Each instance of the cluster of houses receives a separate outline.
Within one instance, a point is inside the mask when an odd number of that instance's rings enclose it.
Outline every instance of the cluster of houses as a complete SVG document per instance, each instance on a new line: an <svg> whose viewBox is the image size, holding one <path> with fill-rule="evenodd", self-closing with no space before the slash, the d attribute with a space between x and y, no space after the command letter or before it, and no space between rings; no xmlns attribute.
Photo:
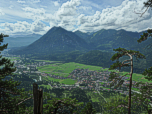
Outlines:
<svg viewBox="0 0 152 114"><path fill-rule="evenodd" d="M22 59L30 59L28 58L21 57L23 58L19 60L14 60L13 63L14 61L14 66L18 69L13 73L17 73L22 74L23 73L33 75L39 76L39 80L35 79L32 79L36 81L34 82L41 81L42 81L41 76L47 76L47 74L42 72L39 72L37 68L38 67L47 65L55 63L53 62L41 62L31 63L30 65L26 65L25 67L25 65L22 61ZM5 57L20 57L20 55L2 55Z"/></svg>
<svg viewBox="0 0 152 114"><path fill-rule="evenodd" d="M121 87L116 88L118 89L114 89L114 87L112 87L110 88L110 83L113 81L107 81L108 77L109 79L109 74L112 72L105 71L101 72L93 71L86 69L74 69L67 78L59 76L51 75L49 74L50 77L57 79L65 79L69 78L75 80L79 80L73 85L64 85L60 86L54 85L50 87L59 88L69 89L69 90L73 88L76 88L77 86L82 89L97 90L103 90L114 91L122 93L127 95L128 93L128 86L126 86L130 83L127 79L129 78L127 77L123 77L124 82ZM134 87L134 86L136 82L134 81L132 81L132 84L135 89L137 87ZM79 86L82 84L84 86ZM118 82L115 83L118 84ZM108 88L110 89L106 89L107 88Z"/></svg>

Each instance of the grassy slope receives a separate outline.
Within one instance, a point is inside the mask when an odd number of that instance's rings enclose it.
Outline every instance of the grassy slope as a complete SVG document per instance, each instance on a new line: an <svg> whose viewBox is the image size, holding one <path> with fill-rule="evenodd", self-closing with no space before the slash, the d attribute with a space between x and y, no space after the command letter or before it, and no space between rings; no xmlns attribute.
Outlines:
<svg viewBox="0 0 152 114"><path fill-rule="evenodd" d="M84 68L82 69L87 69L88 67L88 69L93 71L97 71L101 70L102 67L89 65L86 65L73 62L69 62L71 63L59 64L53 64L40 67L37 67L39 71L48 73L51 74L49 73L56 75L67 77L69 74L70 73L75 69L80 68L80 69ZM144 75L135 73L134 72L132 76L134 82L135 81L139 81L152 83L152 81L148 81L148 80L144 78ZM108 70L108 68L106 68L103 70L101 71L108 71L106 70L111 71L116 71L114 70ZM121 75L124 75L129 72L119 72L123 74ZM125 76L130 77L129 73L128 75ZM116 72L118 72L117 70Z"/></svg>

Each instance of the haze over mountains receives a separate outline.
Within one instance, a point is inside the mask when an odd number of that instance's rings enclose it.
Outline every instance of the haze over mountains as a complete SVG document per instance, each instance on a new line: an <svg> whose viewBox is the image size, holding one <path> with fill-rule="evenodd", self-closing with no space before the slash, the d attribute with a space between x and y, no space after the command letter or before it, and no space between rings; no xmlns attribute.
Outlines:
<svg viewBox="0 0 152 114"><path fill-rule="evenodd" d="M78 30L74 32L68 31L60 27L53 27L45 34L45 36L43 34L43 38L46 37L46 35L47 33L47 37L48 36L54 34L53 32L57 31L59 31L55 33L61 32L60 33L60 34L56 34L56 36L54 37L60 37L60 35L64 32L66 31L68 35L67 37L72 37L71 35L75 35L71 33L75 33L78 36L81 38L85 40L85 42L86 42L90 45L95 49L103 50L108 49L108 50L112 48L116 48L118 46L123 47L121 46L128 47L133 46L129 43L131 40L134 45L135 43L134 47L137 43L138 45L137 40L139 39L143 32L147 32L145 31L139 33L137 32L131 32L123 30L117 30L119 31L112 29L107 29L109 30L102 29L99 31L91 33L84 33ZM42 37L42 35L36 34L32 33L34 34L26 35L16 35L12 37L6 37L4 38L4 42L1 44L5 44L8 43L8 49L13 48L11 47L16 47L27 46L33 43ZM53 45L55 43L54 41ZM66 39L69 40L68 38ZM64 40L63 42L65 42ZM68 43L67 45L69 45Z"/></svg>
<svg viewBox="0 0 152 114"><path fill-rule="evenodd" d="M7 48L8 49L10 49L16 47L20 47L29 45L40 38L41 37L43 36L38 34L32 33L34 34L24 35L12 35L8 37L5 37L3 42L2 45L8 43L9 44ZM73 33L78 33L79 35L83 37L87 37L95 32L91 33L90 32L86 33L82 33L82 32L78 30Z"/></svg>
<svg viewBox="0 0 152 114"><path fill-rule="evenodd" d="M11 53L18 54L22 54L22 53L26 54L41 53L45 54L58 53L56 52L60 53L73 51L78 50L90 51L91 50L101 50L113 52L113 48L119 48L119 47L128 49L132 49L132 48L139 51L143 51L143 47L145 47L148 43L152 42L150 38L147 44L146 40L144 43L138 44L137 40L139 39L143 32L137 33L139 32L131 32L123 30L119 30L109 29L108 30L102 29L101 30L94 33L84 33L80 31L76 31L74 32L68 31L61 27L53 27L45 34L43 36L35 34L25 36L21 37L13 38L9 38L9 37L4 40L4 43L9 43L8 48L11 47L20 47L21 45L27 47L23 49L19 48L15 48L21 50L19 51L12 50ZM141 45L143 46L138 46Z"/></svg>
<svg viewBox="0 0 152 114"><path fill-rule="evenodd" d="M18 46L11 48L12 49L8 51L9 54L20 55L24 55L27 57L31 57L35 59L47 59L55 61L77 62L81 63L86 64L109 67L112 63L110 59L115 52L116 54L116 52L112 50L120 47L129 50L133 50L138 51L146 56L146 60L143 60L134 62L134 67L139 71L149 67L152 60L151 61L152 50L148 49L144 50L143 48L145 48L148 44L152 43L152 39L150 37L147 41L140 43L142 44L138 44L137 40L139 39L142 34L142 32L139 33L135 32L130 32L123 30L115 30L111 29L107 30L103 29L94 33L90 33L90 34L79 31L72 32L66 30L61 27L52 27L47 33L42 36L34 37L32 41L32 35L26 38L24 37L17 38L19 39L17 40L22 39L21 41L27 40L29 44L21 47L16 47ZM7 44L11 45L12 41ZM125 59L120 59L121 62ZM95 51L95 50L99 50L100 51ZM136 60L135 57L134 60Z"/></svg>
<svg viewBox="0 0 152 114"><path fill-rule="evenodd" d="M39 39L42 35L36 34L31 34L29 35L17 35L10 37L4 37L4 39L2 45L8 43L8 45L7 49L11 49L13 47L19 47L26 46L30 44Z"/></svg>
<svg viewBox="0 0 152 114"><path fill-rule="evenodd" d="M89 46L84 39L81 38L72 32L66 30L60 27L54 27L51 29L45 34L40 38L31 44L26 47L25 49L21 50L25 54L30 54L34 52L36 53L40 53L42 52L43 54L46 53L48 54L60 52L63 53L61 52L66 52L76 50L86 50L90 47ZM18 53L20 53L19 51Z"/></svg>

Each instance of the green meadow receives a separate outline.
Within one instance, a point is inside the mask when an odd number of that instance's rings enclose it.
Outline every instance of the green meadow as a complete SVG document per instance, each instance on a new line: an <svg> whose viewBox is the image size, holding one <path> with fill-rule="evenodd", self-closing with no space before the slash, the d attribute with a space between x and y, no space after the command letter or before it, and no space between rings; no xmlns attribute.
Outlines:
<svg viewBox="0 0 152 114"><path fill-rule="evenodd" d="M88 69L94 71L101 71L101 69L102 68L104 67L102 67L89 65L79 64L81 63L69 62L71 63L67 63L61 64L55 63L53 64L40 67L37 67L40 72L44 72L50 74L61 76L66 77L68 77L69 73L70 73L75 69L79 68L80 69ZM148 81L148 80L144 78L144 75L135 73L133 73L132 77L133 81L141 81L145 83L146 82L152 83L152 81ZM107 70L110 68L105 68L104 70L103 68L102 71L113 71L117 72L119 71L113 70ZM124 75L129 72L119 72L123 75ZM130 77L129 73L127 76L126 74L126 77ZM127 80L129 80L128 78Z"/></svg>
<svg viewBox="0 0 152 114"><path fill-rule="evenodd" d="M60 84L64 83L62 84L70 85L74 85L77 81L78 80L67 79L61 80L63 79L58 79L52 78L48 76L46 79L46 77L42 77L42 79L49 81L55 81L60 83Z"/></svg>

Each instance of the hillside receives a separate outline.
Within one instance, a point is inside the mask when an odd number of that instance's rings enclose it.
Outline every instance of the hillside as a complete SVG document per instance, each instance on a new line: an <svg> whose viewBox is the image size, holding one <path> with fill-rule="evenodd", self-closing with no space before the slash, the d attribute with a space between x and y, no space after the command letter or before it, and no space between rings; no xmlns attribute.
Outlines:
<svg viewBox="0 0 152 114"><path fill-rule="evenodd" d="M102 29L102 30L99 31L90 36L89 40L90 44L94 45L95 49L99 50L103 49L104 50L113 50L111 49L120 47L124 48L136 45L137 43L138 45L137 41L139 38L138 36L140 35L136 33L133 34L133 32L128 32L124 30L117 30L119 31L111 29L107 30Z"/></svg>
<svg viewBox="0 0 152 114"><path fill-rule="evenodd" d="M87 38L91 36L90 35L94 34L92 33L84 33L78 30L74 32L75 34L82 38L88 43L89 43L89 38Z"/></svg>
<svg viewBox="0 0 152 114"><path fill-rule="evenodd" d="M113 54L112 53L104 52L97 50L93 50L91 51L90 51L84 54L79 56L75 61L75 62L89 65L94 65L98 66L111 67L109 66L113 63L110 59ZM109 59L109 61L106 60Z"/></svg>
<svg viewBox="0 0 152 114"><path fill-rule="evenodd" d="M46 53L44 54L62 53L76 50L85 50L89 48L89 47L85 40L81 38L72 32L70 31L68 31L60 27L54 27L51 29L45 34L40 38L28 46L24 49L12 52L12 53L17 54L35 54L37 53L42 54Z"/></svg>

